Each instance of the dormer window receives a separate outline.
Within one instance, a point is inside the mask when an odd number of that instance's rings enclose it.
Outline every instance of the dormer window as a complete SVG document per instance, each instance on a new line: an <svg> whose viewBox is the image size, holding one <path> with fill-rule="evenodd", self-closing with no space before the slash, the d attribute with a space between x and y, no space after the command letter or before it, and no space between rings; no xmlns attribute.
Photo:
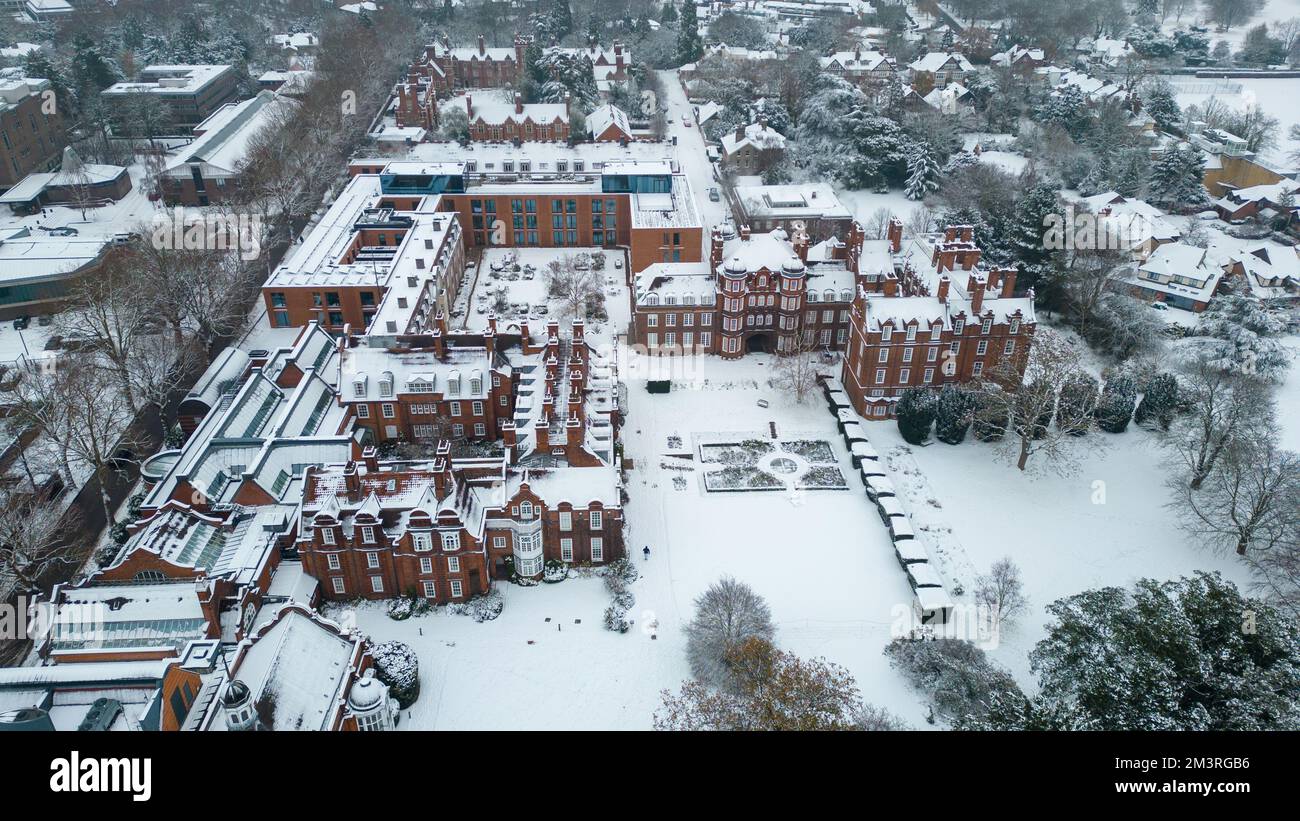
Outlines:
<svg viewBox="0 0 1300 821"><path fill-rule="evenodd" d="M1017 334L1020 322L1020 319L1011 319L1009 326L1009 333L1013 335Z"/></svg>
<svg viewBox="0 0 1300 821"><path fill-rule="evenodd" d="M354 389L355 393L358 397L366 395L366 379L359 379L354 382Z"/></svg>
<svg viewBox="0 0 1300 821"><path fill-rule="evenodd" d="M936 324L931 328L931 332L930 337L931 341L938 341L941 336L942 326Z"/></svg>
<svg viewBox="0 0 1300 821"><path fill-rule="evenodd" d="M479 377L472 377L470 383L470 390L472 395L479 395L482 391L482 379Z"/></svg>
<svg viewBox="0 0 1300 821"><path fill-rule="evenodd" d="M981 327L981 333L986 334L990 333L992 325L992 318L987 318L983 320Z"/></svg>
<svg viewBox="0 0 1300 821"><path fill-rule="evenodd" d="M906 340L910 342L915 341L916 337L916 326L909 326L906 331Z"/></svg>
<svg viewBox="0 0 1300 821"><path fill-rule="evenodd" d="M375 532L373 527L369 526L365 526L361 528L361 534L363 543L373 543L375 540Z"/></svg>
<svg viewBox="0 0 1300 821"><path fill-rule="evenodd" d="M887 324L881 325L881 341L886 342L890 341L892 334L892 326Z"/></svg>
<svg viewBox="0 0 1300 821"><path fill-rule="evenodd" d="M964 329L964 318L956 318L953 323L953 330L955 334L961 334Z"/></svg>

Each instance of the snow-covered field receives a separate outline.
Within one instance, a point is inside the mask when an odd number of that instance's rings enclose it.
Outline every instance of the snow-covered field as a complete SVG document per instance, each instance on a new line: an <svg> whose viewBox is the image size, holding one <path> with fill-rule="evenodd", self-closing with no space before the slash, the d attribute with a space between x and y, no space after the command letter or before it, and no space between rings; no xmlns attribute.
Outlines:
<svg viewBox="0 0 1300 821"><path fill-rule="evenodd" d="M770 603L780 646L805 656L821 656L850 670L867 701L890 709L915 726L925 727L925 706L881 655L912 595L894 559L887 534L865 497L819 393L800 405L767 386L769 357L751 356L737 363L709 357L684 361L688 371L667 395L649 395L640 379L630 382L627 427L629 549L643 575L632 587L634 628L623 636L605 631L599 621L609 599L599 578L577 578L527 589L501 583L506 609L496 621L478 624L467 617L438 613L395 623L379 605L357 610L356 623L376 640L398 637L420 654L422 691L403 727L420 729L553 728L648 729L662 689L675 689L688 674L681 626L691 618L694 597L725 573L752 585ZM1101 585L1125 585L1142 576L1170 578L1199 569L1218 570L1242 585L1249 577L1231 557L1211 555L1186 542L1166 507L1159 450L1144 430L1081 440L1081 470L1071 478L1022 474L994 458L991 446L971 440L959 446L906 447L892 422L865 424L919 529L931 544L932 561L949 582L962 582L969 598L976 574L1008 555L1022 568L1032 612L1003 635L991 655L1030 687L1027 653L1043 634L1046 605L1060 597ZM827 439L850 483L849 491L706 493L700 483L697 441L770 434L774 423L778 437ZM652 548L648 562L638 555L645 544Z"/></svg>
<svg viewBox="0 0 1300 821"><path fill-rule="evenodd" d="M1209 81L1186 77L1166 77L1175 88L1177 101L1184 110L1191 105L1203 105L1207 99L1214 97L1224 104L1240 110L1248 106L1262 108L1267 114L1278 119L1277 146L1261 153L1262 159L1290 168L1286 158L1292 152L1300 149L1300 142L1288 138L1290 127L1300 123L1300 80L1293 78L1232 78L1221 83L1225 86L1240 86L1240 91L1233 93L1207 93L1200 90L1206 88ZM1184 89L1198 89L1190 92Z"/></svg>

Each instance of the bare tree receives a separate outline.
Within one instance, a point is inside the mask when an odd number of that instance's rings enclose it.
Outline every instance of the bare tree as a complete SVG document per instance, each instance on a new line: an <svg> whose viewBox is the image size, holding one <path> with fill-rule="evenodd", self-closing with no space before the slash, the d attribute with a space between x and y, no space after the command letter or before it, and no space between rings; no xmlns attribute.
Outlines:
<svg viewBox="0 0 1300 821"><path fill-rule="evenodd" d="M81 278L70 290L70 308L57 316L58 327L65 336L76 337L89 343L99 355L85 359L85 364L110 371L117 379L118 386L130 408L137 409L130 376L128 362L136 345L147 314L146 295L142 294L128 267L126 255L115 250L110 252L98 274Z"/></svg>
<svg viewBox="0 0 1300 821"><path fill-rule="evenodd" d="M159 332L143 335L128 356L126 367L134 398L144 407L152 407L156 413L164 435L171 426L166 412L173 396L193 383L195 374L206 362L206 358L198 346L187 340L177 348L173 341Z"/></svg>
<svg viewBox="0 0 1300 821"><path fill-rule="evenodd" d="M602 277L589 263L582 266L574 255L566 254L548 263L545 275L548 295L561 301L561 316L567 319L584 318L598 318L604 314L604 294L602 288Z"/></svg>
<svg viewBox="0 0 1300 821"><path fill-rule="evenodd" d="M698 681L686 682L678 695L664 690L662 705L653 718L657 730L751 730L783 731L900 729L902 723L887 713L863 703L854 678L845 669L821 659L806 660L776 648L764 639L752 636L727 651L727 662L736 672L735 692L719 692Z"/></svg>
<svg viewBox="0 0 1300 821"><path fill-rule="evenodd" d="M68 488L74 489L81 484L71 465L72 457L69 444L71 421L63 395L64 383L63 374L56 366L56 360L43 360L40 367L28 361L25 367L15 370L12 380L6 380L6 389L3 394L4 403L10 410L10 418L17 423L37 430L37 438L24 453L24 461L28 452L47 452L50 457L49 461L56 467Z"/></svg>
<svg viewBox="0 0 1300 821"><path fill-rule="evenodd" d="M1063 263L1061 274L1065 309L1069 311L1074 322L1074 326L1081 336L1087 337L1093 320L1105 296L1110 292L1112 285L1124 274L1127 257L1126 251L1106 249L1074 250Z"/></svg>
<svg viewBox="0 0 1300 821"><path fill-rule="evenodd" d="M1249 438L1251 430L1270 425L1274 415L1272 398L1264 384L1248 376L1224 371L1205 357L1194 356L1182 363L1179 370L1181 402L1188 410L1175 421L1165 442L1172 454L1180 479L1192 491L1199 490L1222 456L1227 453L1240 436Z"/></svg>
<svg viewBox="0 0 1300 821"><path fill-rule="evenodd" d="M135 441L130 432L135 413L118 387L116 380L101 370L81 362L74 361L59 369L60 395L66 407L66 447L74 465L79 463L89 469L98 480L106 522L112 524L113 518L108 483L113 474L121 470L123 461L144 444Z"/></svg>
<svg viewBox="0 0 1300 821"><path fill-rule="evenodd" d="M755 638L770 642L774 634L770 611L764 599L745 584L731 577L722 577L695 600L696 614L686 628L688 657L693 675L701 682L711 686L734 691L738 685L728 653L748 639Z"/></svg>
<svg viewBox="0 0 1300 821"><path fill-rule="evenodd" d="M1172 482L1176 494L1171 504L1180 514L1180 524L1188 534L1210 548L1233 548L1237 554L1280 552L1295 553L1300 519L1300 457L1275 445L1278 432L1275 426L1253 427L1246 436L1237 436L1198 489L1193 489L1176 477Z"/></svg>
<svg viewBox="0 0 1300 821"><path fill-rule="evenodd" d="M1008 556L993 563L988 574L979 576L977 580L974 595L976 603L984 607L991 613L998 624L1011 624L1027 610L1028 601L1024 594L1019 568Z"/></svg>
<svg viewBox="0 0 1300 821"><path fill-rule="evenodd" d="M0 598L6 598L10 592L31 590L37 587L44 575L53 568L79 561L67 537L76 530L75 513L65 514L58 506L35 499L9 495L0 499Z"/></svg>
<svg viewBox="0 0 1300 821"><path fill-rule="evenodd" d="M816 389L819 372L819 356L814 342L808 337L801 335L795 338L794 350L778 353L772 365L773 373L771 384L775 389L793 396L798 404L802 404L808 396Z"/></svg>
<svg viewBox="0 0 1300 821"><path fill-rule="evenodd" d="M1076 437L1092 424L1092 416L1084 416L1067 426L1051 425L1058 397L1063 387L1084 371L1078 350L1059 334L1047 328L1040 328L1034 335L1031 345L1022 344L1010 355L1003 356L973 384L977 425L986 432L986 438L996 439L999 455L1022 471L1028 467L1031 456L1041 454L1049 467L1059 475L1071 475L1077 467L1078 449ZM1089 441L1091 451L1103 446L1101 440Z"/></svg>
<svg viewBox="0 0 1300 821"><path fill-rule="evenodd" d="M61 172L64 179L63 184L68 187L71 195L72 203L80 213L83 221L87 220L89 210L94 206L95 200L92 181L85 163L77 152L70 146L64 150Z"/></svg>

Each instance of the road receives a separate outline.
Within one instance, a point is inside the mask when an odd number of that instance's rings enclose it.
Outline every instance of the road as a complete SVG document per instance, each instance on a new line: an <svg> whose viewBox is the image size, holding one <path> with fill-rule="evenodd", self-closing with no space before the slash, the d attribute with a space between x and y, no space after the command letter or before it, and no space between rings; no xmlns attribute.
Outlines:
<svg viewBox="0 0 1300 821"><path fill-rule="evenodd" d="M708 259L709 234L713 226L731 219L724 199L714 203L708 198L709 188L721 186L713 174L713 167L708 158L703 134L694 120L693 110L679 81L677 70L659 72L665 92L664 104L667 108L667 137L677 137L677 154L682 171L690 181L698 212L701 216L704 228L703 235L704 250L703 259ZM683 117L689 118L691 124L688 128L683 122Z"/></svg>

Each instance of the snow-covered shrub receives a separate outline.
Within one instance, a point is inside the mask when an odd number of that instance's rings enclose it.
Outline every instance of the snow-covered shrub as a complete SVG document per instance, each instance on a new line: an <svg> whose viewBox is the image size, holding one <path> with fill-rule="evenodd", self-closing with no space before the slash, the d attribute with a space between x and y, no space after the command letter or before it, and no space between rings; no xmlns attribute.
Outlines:
<svg viewBox="0 0 1300 821"><path fill-rule="evenodd" d="M1097 424L1102 430L1113 433L1121 433L1126 430L1136 405L1136 390L1132 379L1126 376L1116 376L1108 380L1096 408Z"/></svg>
<svg viewBox="0 0 1300 821"><path fill-rule="evenodd" d="M620 633L626 633L630 627L630 623L626 619L626 611L618 607L618 604L612 604L604 611L604 626L608 630Z"/></svg>
<svg viewBox="0 0 1300 821"><path fill-rule="evenodd" d="M546 561L543 576L543 582L552 584L560 582L564 580L568 577L568 565L564 562L552 559Z"/></svg>
<svg viewBox="0 0 1300 821"><path fill-rule="evenodd" d="M410 595L405 595L390 600L388 607L388 616L392 619L398 621L405 620L415 615L419 615L429 611L432 607L426 599Z"/></svg>
<svg viewBox="0 0 1300 821"><path fill-rule="evenodd" d="M418 657L410 646L400 641L388 640L375 645L372 650L372 655L375 661L376 677L379 681L389 686L391 694L401 708L408 708L419 696Z"/></svg>
<svg viewBox="0 0 1300 821"><path fill-rule="evenodd" d="M1097 405L1099 384L1096 379L1087 373L1079 372L1068 379L1062 387L1059 398L1056 419L1058 428L1075 436L1085 435L1091 426Z"/></svg>
<svg viewBox="0 0 1300 821"><path fill-rule="evenodd" d="M1137 407L1134 420L1139 425L1150 428L1157 427L1162 430L1168 430L1172 422L1178 402L1178 387L1176 378L1170 373L1160 373L1149 380L1143 398Z"/></svg>
<svg viewBox="0 0 1300 821"><path fill-rule="evenodd" d="M606 586L613 591L611 578L618 579L624 588L636 581L639 575L636 565L626 557L622 557L608 564L605 574Z"/></svg>
<svg viewBox="0 0 1300 821"><path fill-rule="evenodd" d="M910 444L923 444L929 437L931 428L935 420L937 409L937 395L931 390L924 388L906 388L895 407L895 413L900 434L904 440Z"/></svg>
<svg viewBox="0 0 1300 821"><path fill-rule="evenodd" d="M935 435L938 440L947 444L960 444L964 439L971 425L975 401L970 392L956 385L946 385L940 392L935 408Z"/></svg>
<svg viewBox="0 0 1300 821"><path fill-rule="evenodd" d="M495 589L487 593L477 596L465 602L448 604L446 610L450 614L471 616L476 622L483 622L493 620L499 616L504 606L504 600L500 593Z"/></svg>

